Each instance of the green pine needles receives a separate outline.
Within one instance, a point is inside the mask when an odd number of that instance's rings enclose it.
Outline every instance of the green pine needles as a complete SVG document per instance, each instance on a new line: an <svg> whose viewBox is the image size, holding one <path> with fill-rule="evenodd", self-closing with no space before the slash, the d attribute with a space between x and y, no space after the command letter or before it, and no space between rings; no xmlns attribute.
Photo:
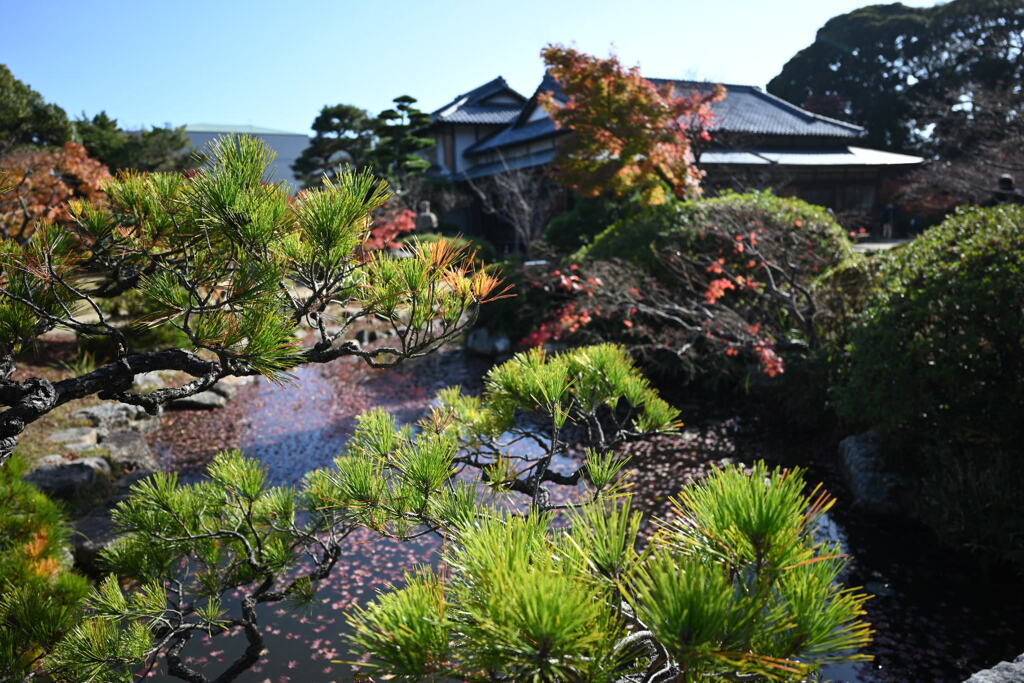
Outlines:
<svg viewBox="0 0 1024 683"><path fill-rule="evenodd" d="M410 247L406 258L365 251L374 212L392 196L387 184L368 173L342 169L315 189L290 197L284 187L265 180L272 153L255 137L227 137L212 146L208 166L190 173L124 173L106 186L106 204L72 203L73 227L42 224L25 246L9 240L0 245L0 369L13 368L15 352L55 326L74 330L82 340L106 340L111 363L55 385L40 379L14 383L0 398L8 409L0 413L0 464L7 458L24 426L64 402L95 393L155 411L167 402L203 391L225 376L259 374L276 381L286 381L294 367L354 355L379 368L427 354L471 325L480 304L504 295L499 278L477 266L473 253L444 241ZM195 378L186 385L142 395L129 391L135 374L161 369L185 371ZM366 349L352 339L356 326L371 322L390 331L390 343ZM112 319L102 299L130 293L138 311L124 319ZM173 332L156 338L170 340L156 349L134 348L140 329ZM317 338L307 346L300 342L311 328Z"/></svg>
<svg viewBox="0 0 1024 683"><path fill-rule="evenodd" d="M299 488L271 486L261 465L237 452L219 454L203 482L182 486L173 475L159 475L137 485L113 518L125 535L102 555L112 574L92 595L88 617L59 644L47 664L59 681L129 681L133 674L162 659L171 675L191 681L232 680L250 668L268 647L255 608L262 603L309 601L347 549L346 538L361 527L400 541L434 533L447 540L439 568L410 568L406 582L349 614L351 643L370 673L403 680L534 681L688 681L742 673L784 681L805 678L829 660L855 659L871 633L862 618L864 597L837 582L844 563L838 547L814 540L815 520L832 505L817 489L806 495L801 471L727 469L685 489L650 540L640 534L646 523L631 506L625 459L614 454L618 443L676 429L679 415L653 392L621 346L581 347L553 357L537 350L518 355L489 372L482 397L443 389L432 412L413 427L378 409L362 415L353 437L331 467L312 471ZM247 639L246 651L222 671L207 674L185 661L192 635L219 635L239 627Z"/></svg>
<svg viewBox="0 0 1024 683"><path fill-rule="evenodd" d="M837 580L845 563L837 547L814 541L815 520L831 504L824 495L805 495L802 472L772 471L760 464L750 473L731 467L687 488L673 503L673 516L644 548L637 542L641 516L631 510L629 496L593 501L571 513L568 528L553 528L551 514L517 515L496 513L482 515L456 529L446 550L444 570L411 572L404 587L382 593L375 602L350 614L356 650L367 656L368 670L401 680L531 681L676 681L731 680L737 676L763 680L805 680L827 662L868 658L854 653L871 639L868 625L861 620L865 596L842 587Z"/></svg>

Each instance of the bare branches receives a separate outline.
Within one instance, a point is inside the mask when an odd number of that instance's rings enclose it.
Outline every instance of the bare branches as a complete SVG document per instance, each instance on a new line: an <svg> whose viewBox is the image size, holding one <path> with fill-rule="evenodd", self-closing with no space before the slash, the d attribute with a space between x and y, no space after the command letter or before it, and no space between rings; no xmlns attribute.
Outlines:
<svg viewBox="0 0 1024 683"><path fill-rule="evenodd" d="M479 200L485 213L493 215L513 228L517 243L528 256L533 244L541 238L561 192L551 178L546 167L516 167L499 154L498 158L503 170L499 173L477 179L467 178L467 183Z"/></svg>

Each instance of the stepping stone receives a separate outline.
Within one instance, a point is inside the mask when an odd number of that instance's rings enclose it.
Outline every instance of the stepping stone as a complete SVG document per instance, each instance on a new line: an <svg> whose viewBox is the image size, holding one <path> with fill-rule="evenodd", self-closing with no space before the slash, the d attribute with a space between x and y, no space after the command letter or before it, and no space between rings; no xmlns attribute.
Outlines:
<svg viewBox="0 0 1024 683"><path fill-rule="evenodd" d="M142 432L147 432L159 427L160 422L159 417L150 415L140 406L111 401L103 403L76 411L71 415L72 419L84 421L106 432L112 432L122 430L130 430Z"/></svg>
<svg viewBox="0 0 1024 683"><path fill-rule="evenodd" d="M178 410L210 410L224 407L226 403L226 399L218 393L207 390L188 397L177 399L168 404L167 408Z"/></svg>
<svg viewBox="0 0 1024 683"><path fill-rule="evenodd" d="M51 443L59 443L72 450L82 450L94 447L97 443L97 429L90 427L79 427L77 428L70 428L57 431L49 435L46 440Z"/></svg>
<svg viewBox="0 0 1024 683"><path fill-rule="evenodd" d="M111 433L101 442L101 446L108 450L110 462L118 473L132 472L141 470L151 472L159 469L159 463L152 451L144 435L138 431L124 430Z"/></svg>
<svg viewBox="0 0 1024 683"><path fill-rule="evenodd" d="M102 484L109 484L111 473L110 465L103 458L89 457L76 460L60 462L51 461L30 471L24 476L24 480L36 486L49 496L69 501L78 500L93 495Z"/></svg>

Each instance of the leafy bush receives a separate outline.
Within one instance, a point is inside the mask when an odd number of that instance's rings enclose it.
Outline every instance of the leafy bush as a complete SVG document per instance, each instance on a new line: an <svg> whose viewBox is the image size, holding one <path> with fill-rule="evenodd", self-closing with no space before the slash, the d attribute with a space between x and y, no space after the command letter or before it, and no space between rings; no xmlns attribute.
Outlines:
<svg viewBox="0 0 1024 683"><path fill-rule="evenodd" d="M0 518L0 680L20 680L39 664L38 660L78 621L83 600L89 589L89 581L69 569L68 529L59 507L33 486L21 479L28 466L22 457L15 454L0 471L0 498L4 503L4 511Z"/></svg>
<svg viewBox="0 0 1024 683"><path fill-rule="evenodd" d="M596 236L629 212L634 212L642 208L638 202L618 201L604 197L584 197L577 200L573 208L550 221L544 233L544 239L550 245L562 251L571 253L589 244Z"/></svg>
<svg viewBox="0 0 1024 683"><path fill-rule="evenodd" d="M891 252L882 263L879 284L853 331L848 360L835 396L840 414L851 423L897 432L910 445L904 465L927 471L927 489L958 495L922 495L920 513L951 540L1024 558L1024 536L1015 520L1019 515L996 502L1016 494L1021 476L1024 396L1024 248L1024 207L965 208L901 249ZM956 460L958 472L940 471ZM982 499L964 493L974 489Z"/></svg>
<svg viewBox="0 0 1024 683"><path fill-rule="evenodd" d="M883 264L879 287L869 301L852 339L849 367L838 404L847 419L891 430L908 428L923 434L936 428L964 443L1012 443L1024 435L1020 412L1024 399L1024 354L1021 347L1024 336L1024 248L1024 210L1020 206L962 210L901 249L893 251Z"/></svg>
<svg viewBox="0 0 1024 683"><path fill-rule="evenodd" d="M563 287L549 287L561 301L530 341L540 343L559 338L587 343L600 336L627 344L650 367L679 376L673 381L701 381L709 391L718 392L726 385L735 388L751 377L750 371L759 367L762 374L774 377L785 371L784 354L804 354L819 348L825 321L832 321L828 298L820 295L815 285L821 280L832 283L821 292L844 302L834 290L846 284L844 277L830 274L843 268L859 273L859 262L844 231L825 210L794 199L782 199L767 193L750 193L646 207L619 220L577 253L580 263L575 272L555 271Z"/></svg>

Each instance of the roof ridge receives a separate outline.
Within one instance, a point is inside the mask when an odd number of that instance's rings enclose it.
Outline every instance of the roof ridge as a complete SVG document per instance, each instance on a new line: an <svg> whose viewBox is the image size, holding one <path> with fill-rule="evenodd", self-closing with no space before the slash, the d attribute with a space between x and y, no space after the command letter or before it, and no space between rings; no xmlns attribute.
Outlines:
<svg viewBox="0 0 1024 683"><path fill-rule="evenodd" d="M812 120L825 122L841 126L855 131L866 132L866 128L860 125L812 112L778 96L758 88L756 91L758 95L766 99L777 102L788 108L796 111L800 115Z"/></svg>

